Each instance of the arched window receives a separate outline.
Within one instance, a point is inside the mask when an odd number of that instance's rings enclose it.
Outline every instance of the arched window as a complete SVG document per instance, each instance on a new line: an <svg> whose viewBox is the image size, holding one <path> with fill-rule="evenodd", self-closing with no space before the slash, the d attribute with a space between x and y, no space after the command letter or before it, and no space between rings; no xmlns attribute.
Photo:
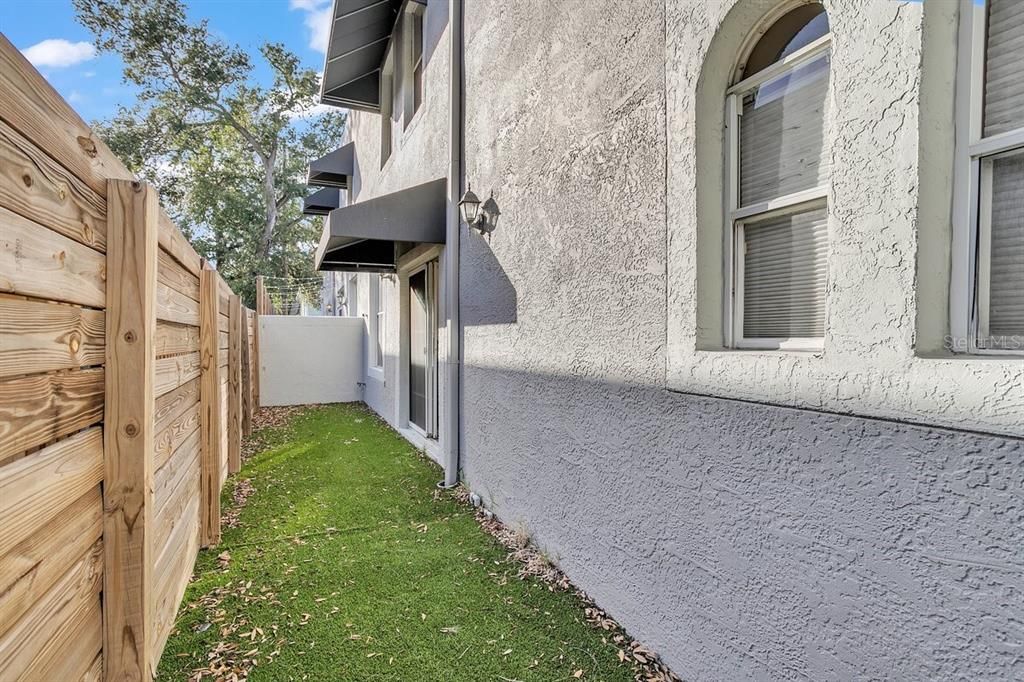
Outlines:
<svg viewBox="0 0 1024 682"><path fill-rule="evenodd" d="M828 18L820 3L799 4L762 30L743 58L727 96L728 158L727 199L727 225L732 235L732 289L731 340L734 347L814 350L822 348L825 318L829 160L826 123L830 64L830 40Z"/></svg>

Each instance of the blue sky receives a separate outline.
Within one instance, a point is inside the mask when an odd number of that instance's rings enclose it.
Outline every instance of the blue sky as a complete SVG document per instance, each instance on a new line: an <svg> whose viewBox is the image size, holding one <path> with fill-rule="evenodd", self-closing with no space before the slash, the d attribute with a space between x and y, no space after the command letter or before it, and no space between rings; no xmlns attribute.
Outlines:
<svg viewBox="0 0 1024 682"><path fill-rule="evenodd" d="M91 48L91 34L76 22L71 0L0 0L0 31L19 49L23 51L44 75L88 122L109 117L122 105L131 104L135 98L132 89L122 81L122 64L116 55L96 55ZM256 49L265 41L281 42L298 54L305 64L319 71L323 68L323 50L325 43L330 0L185 0L194 19L207 18L213 31L227 41L237 43L254 55L260 77L268 76Z"/></svg>

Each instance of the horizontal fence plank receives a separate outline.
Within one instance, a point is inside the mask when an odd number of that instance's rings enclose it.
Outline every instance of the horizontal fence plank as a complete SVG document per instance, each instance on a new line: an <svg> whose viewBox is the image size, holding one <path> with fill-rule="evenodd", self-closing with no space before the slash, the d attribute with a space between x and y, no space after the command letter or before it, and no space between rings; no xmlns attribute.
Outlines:
<svg viewBox="0 0 1024 682"><path fill-rule="evenodd" d="M102 498L98 484L62 510L36 532L29 535L0 558L0 635L20 619L53 585L102 535Z"/></svg>
<svg viewBox="0 0 1024 682"><path fill-rule="evenodd" d="M79 680L79 682L101 682L102 678L103 668L102 650L94 659L92 663L86 672Z"/></svg>
<svg viewBox="0 0 1024 682"><path fill-rule="evenodd" d="M193 431L186 435L170 457L165 459L162 466L154 473L154 509L156 516L162 515L164 509L186 475L194 466L198 484L198 473L200 442L197 432ZM159 550L163 544L154 543L154 547Z"/></svg>
<svg viewBox="0 0 1024 682"><path fill-rule="evenodd" d="M158 281L170 288L196 301L199 301L199 279L178 262L162 248L158 252Z"/></svg>
<svg viewBox="0 0 1024 682"><path fill-rule="evenodd" d="M218 349L229 349L230 343L230 338L228 332L218 332Z"/></svg>
<svg viewBox="0 0 1024 682"><path fill-rule="evenodd" d="M199 404L195 403L180 415L165 428L156 435L155 444L154 469L158 469L163 466L183 443L191 438L198 431L200 414Z"/></svg>
<svg viewBox="0 0 1024 682"><path fill-rule="evenodd" d="M199 273L202 267L202 260L193 247L177 227L173 223L161 208L158 219L158 243L162 249L194 276L199 277Z"/></svg>
<svg viewBox="0 0 1024 682"><path fill-rule="evenodd" d="M29 680L52 679L38 676L41 671L50 664L70 634L76 614L94 602L98 605L103 573L102 541L97 541L84 555L80 557L42 597L32 605L28 612L0 637L0 680Z"/></svg>
<svg viewBox="0 0 1024 682"><path fill-rule="evenodd" d="M104 197L86 185L4 122L0 120L0 204L17 214L56 231L78 242L96 249L104 250L106 241L106 205Z"/></svg>
<svg viewBox="0 0 1024 682"><path fill-rule="evenodd" d="M155 353L157 357L161 356L195 352L199 351L199 332L198 327L163 321L157 322L154 344Z"/></svg>
<svg viewBox="0 0 1024 682"><path fill-rule="evenodd" d="M7 464L0 468L0 517L3 521L4 532L0 534L0 556L4 555L49 521L67 506L101 482L103 471L103 447L102 430L97 426L60 441L26 457Z"/></svg>
<svg viewBox="0 0 1024 682"><path fill-rule="evenodd" d="M185 517L185 509L199 497L199 441L197 433L195 438L191 437L157 473L154 479L154 524L153 545L159 557L167 549L166 545L175 528L184 523L198 520L198 507L193 516Z"/></svg>
<svg viewBox="0 0 1024 682"><path fill-rule="evenodd" d="M156 289L156 316L158 320L174 322L188 325L199 326L199 302L163 284L158 282Z"/></svg>
<svg viewBox="0 0 1024 682"><path fill-rule="evenodd" d="M154 417L154 424L155 432L159 434L181 415L199 401L199 379L197 378L185 383L171 391L166 393L155 400Z"/></svg>
<svg viewBox="0 0 1024 682"><path fill-rule="evenodd" d="M189 354L160 358L155 361L155 373L154 392L157 398L199 376L200 370L200 353L190 353Z"/></svg>
<svg viewBox="0 0 1024 682"><path fill-rule="evenodd" d="M0 299L0 373L0 377L5 377L103 364L105 351L105 320L103 312L52 303L12 299Z"/></svg>
<svg viewBox="0 0 1024 682"><path fill-rule="evenodd" d="M36 143L48 154L56 159L99 194L106 197L106 179L111 178L132 179L133 175L93 132L70 106L10 42L0 33L0 117Z"/></svg>
<svg viewBox="0 0 1024 682"><path fill-rule="evenodd" d="M34 375L0 381L0 465L12 457L99 422L103 419L104 399L104 369L96 368L63 373Z"/></svg>
<svg viewBox="0 0 1024 682"><path fill-rule="evenodd" d="M105 304L106 259L103 254L78 242L31 221L5 208L0 207L0 291L22 295L80 304L88 307L103 308Z"/></svg>
<svg viewBox="0 0 1024 682"><path fill-rule="evenodd" d="M169 538L162 556L158 558L155 566L154 613L154 626L151 630L152 636L152 650L157 657L161 654L175 621L177 610L188 583L199 546L199 497L193 497L181 515L182 522Z"/></svg>
<svg viewBox="0 0 1024 682"><path fill-rule="evenodd" d="M96 655L102 651L102 619L101 600L97 594L96 598L85 601L64 625L49 644L41 657L26 672L27 679L42 680L77 680L88 672Z"/></svg>

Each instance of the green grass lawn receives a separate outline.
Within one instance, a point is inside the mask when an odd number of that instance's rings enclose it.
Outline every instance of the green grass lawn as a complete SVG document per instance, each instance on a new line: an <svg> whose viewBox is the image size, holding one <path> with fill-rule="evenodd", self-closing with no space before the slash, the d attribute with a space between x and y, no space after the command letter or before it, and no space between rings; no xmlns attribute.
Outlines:
<svg viewBox="0 0 1024 682"><path fill-rule="evenodd" d="M618 659L618 649L606 640L608 634L585 623L582 603L568 592L552 591L538 580L517 578L518 566L506 558L507 551L479 528L470 510L434 488L443 473L364 407L353 404L310 409L286 427L261 431L266 445L226 487L222 505L228 511L236 481L248 479L256 490L239 512L239 527L225 529L220 547L201 552L175 628L160 659L159 679L185 680L207 666L217 668L204 679L228 679L232 668L251 680L514 680L633 680L633 668Z"/></svg>

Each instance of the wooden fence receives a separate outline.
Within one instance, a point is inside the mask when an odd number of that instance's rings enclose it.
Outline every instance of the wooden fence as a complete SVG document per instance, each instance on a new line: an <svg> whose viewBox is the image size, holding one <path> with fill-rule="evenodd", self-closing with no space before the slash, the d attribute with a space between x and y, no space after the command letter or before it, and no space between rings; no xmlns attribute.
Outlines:
<svg viewBox="0 0 1024 682"><path fill-rule="evenodd" d="M227 476L240 468L241 437L250 429L252 407L258 403L256 318L162 212L155 191L136 179L7 40L0 34L0 520L0 680L149 680L155 671L200 547L214 546L220 538L219 494Z"/></svg>

